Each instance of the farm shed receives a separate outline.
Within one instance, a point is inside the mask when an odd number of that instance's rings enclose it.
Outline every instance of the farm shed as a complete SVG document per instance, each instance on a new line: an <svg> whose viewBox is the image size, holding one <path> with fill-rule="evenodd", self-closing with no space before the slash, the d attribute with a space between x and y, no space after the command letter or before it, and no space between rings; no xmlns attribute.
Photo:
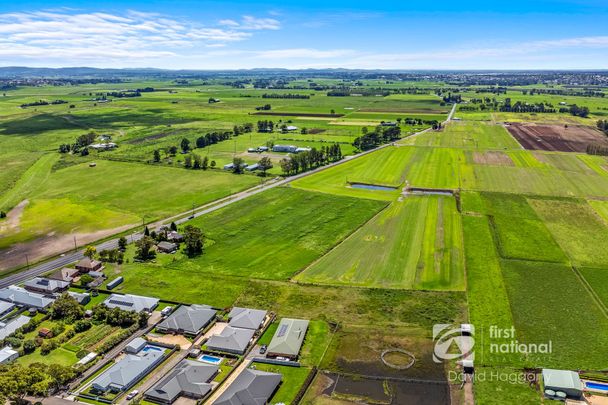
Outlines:
<svg viewBox="0 0 608 405"><path fill-rule="evenodd" d="M0 302L0 317L3 317L8 314L16 307L15 304L9 302L1 301Z"/></svg>
<svg viewBox="0 0 608 405"><path fill-rule="evenodd" d="M578 399L582 396L583 390L583 385L577 372L567 370L543 369L542 373L545 392L548 390L555 393L562 392L566 394L568 398Z"/></svg>
<svg viewBox="0 0 608 405"><path fill-rule="evenodd" d="M113 280L107 283L107 288L110 290L114 289L116 287L121 284L124 280L124 279L121 275Z"/></svg>
<svg viewBox="0 0 608 405"><path fill-rule="evenodd" d="M177 246L175 243L164 241L157 243L157 250L162 253L172 253L176 252L177 248Z"/></svg>
<svg viewBox="0 0 608 405"><path fill-rule="evenodd" d="M13 333L19 328L26 324L31 320L28 316L21 315L16 318L12 319L7 322L0 322L0 339L4 339Z"/></svg>

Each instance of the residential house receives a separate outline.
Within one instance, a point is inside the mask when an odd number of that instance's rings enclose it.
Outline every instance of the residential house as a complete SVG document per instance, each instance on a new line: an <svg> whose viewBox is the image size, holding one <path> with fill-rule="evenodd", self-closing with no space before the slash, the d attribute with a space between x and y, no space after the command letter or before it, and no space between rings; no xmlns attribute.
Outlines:
<svg viewBox="0 0 608 405"><path fill-rule="evenodd" d="M280 383L282 378L281 374L273 373L257 370L247 368L237 376L237 377L226 389L212 405L263 405L269 403L271 398L276 391Z"/></svg>
<svg viewBox="0 0 608 405"><path fill-rule="evenodd" d="M265 320L267 315L267 311L263 310L253 309L248 308L234 307L228 315L229 321L229 326L236 327L246 329L251 329L256 330L260 328L263 324Z"/></svg>
<svg viewBox="0 0 608 405"><path fill-rule="evenodd" d="M190 360L182 360L174 369L144 394L145 399L163 404L170 404L180 397L187 397L196 400L201 400L212 390L213 386L211 382L217 374L219 370L218 366Z"/></svg>
<svg viewBox="0 0 608 405"><path fill-rule="evenodd" d="M217 311L208 306L200 305L193 305L189 306L181 306L167 318L157 325L157 331L195 336L212 322L216 315Z"/></svg>
<svg viewBox="0 0 608 405"><path fill-rule="evenodd" d="M104 301L104 304L109 308L119 308L128 311L143 312L141 311L151 312L158 306L159 300L156 298L134 295L128 294L124 295L118 294L113 294Z"/></svg>
<svg viewBox="0 0 608 405"><path fill-rule="evenodd" d="M57 293L62 292L68 289L70 284L69 282L47 278L39 277L34 278L29 280L24 283L24 287L26 290L40 293L48 295Z"/></svg>
<svg viewBox="0 0 608 405"><path fill-rule="evenodd" d="M36 293L28 291L21 287L12 285L8 287L0 290L0 300L12 303L19 306L41 310L47 309L54 301L55 299Z"/></svg>
<svg viewBox="0 0 608 405"><path fill-rule="evenodd" d="M0 364L6 364L13 361L19 357L19 355L17 351L13 350L10 346L7 346L0 350Z"/></svg>
<svg viewBox="0 0 608 405"><path fill-rule="evenodd" d="M70 283L78 276L79 272L77 269L65 267L61 269L56 271L56 272L49 276L49 278L56 280L64 281Z"/></svg>
<svg viewBox="0 0 608 405"><path fill-rule="evenodd" d="M176 243L180 243L183 242L184 238L183 235L182 235L176 231L171 231L167 233L167 237L168 241Z"/></svg>
<svg viewBox="0 0 608 405"><path fill-rule="evenodd" d="M10 302L2 301L0 301L0 318L1 318L7 315L16 308L16 305Z"/></svg>
<svg viewBox="0 0 608 405"><path fill-rule="evenodd" d="M94 390L103 393L110 392L117 393L126 391L132 387L163 361L164 355L164 351L148 351L146 352L140 352L136 354L127 354L119 361L110 367L93 380L91 385Z"/></svg>
<svg viewBox="0 0 608 405"><path fill-rule="evenodd" d="M103 266L102 262L85 257L76 264L75 267L77 270L83 273L87 273L91 271L100 271L103 267Z"/></svg>
<svg viewBox="0 0 608 405"><path fill-rule="evenodd" d="M227 325L220 333L212 336L207 340L206 345L208 349L222 352L238 354L244 354L255 332L254 330L249 329L235 328Z"/></svg>
<svg viewBox="0 0 608 405"><path fill-rule="evenodd" d="M299 353L305 337L308 328L309 320L282 318L278 327L268 347L267 354L268 357L281 357L288 358L293 360L297 359Z"/></svg>
<svg viewBox="0 0 608 405"><path fill-rule="evenodd" d="M81 305L85 305L89 303L91 299L90 294L86 293L80 293L72 291L68 291L67 294L71 296L73 298Z"/></svg>
<svg viewBox="0 0 608 405"><path fill-rule="evenodd" d="M13 333L18 329L26 324L30 321L29 317L23 315L17 316L19 317L14 318L9 321L5 322L0 322L0 340L5 338L9 336Z"/></svg>

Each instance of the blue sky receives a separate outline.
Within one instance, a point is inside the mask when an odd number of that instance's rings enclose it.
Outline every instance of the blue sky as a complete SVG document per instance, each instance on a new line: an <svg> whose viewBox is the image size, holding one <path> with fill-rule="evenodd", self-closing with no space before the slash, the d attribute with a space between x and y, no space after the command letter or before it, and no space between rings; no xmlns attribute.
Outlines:
<svg viewBox="0 0 608 405"><path fill-rule="evenodd" d="M0 1L0 66L22 65L37 66L153 67L175 69L233 69L266 67L301 68L430 69L608 69L608 0L513 1L509 2L487 1L325 1L311 0L304 2L280 1L196 1L192 0L102 1L4 1Z"/></svg>

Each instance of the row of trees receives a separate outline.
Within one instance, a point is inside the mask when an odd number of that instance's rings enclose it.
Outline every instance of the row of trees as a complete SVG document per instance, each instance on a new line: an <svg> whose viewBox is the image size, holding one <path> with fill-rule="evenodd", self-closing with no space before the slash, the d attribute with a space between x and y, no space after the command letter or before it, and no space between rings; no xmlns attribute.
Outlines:
<svg viewBox="0 0 608 405"><path fill-rule="evenodd" d="M306 151L295 154L281 160L280 163L282 171L287 175L291 175L307 171L326 164L342 159L343 155L339 144L334 144L329 146L324 146L319 150L313 147L310 151Z"/></svg>
<svg viewBox="0 0 608 405"><path fill-rule="evenodd" d="M16 364L0 367L0 400L3 404L6 400L9 400L21 403L26 395L39 396L47 396L66 384L75 377L76 373L75 368L68 366L64 366L55 363L51 364L34 363L27 366Z"/></svg>
<svg viewBox="0 0 608 405"><path fill-rule="evenodd" d="M290 94L292 93L284 94L273 94L275 93L268 94L266 93L262 95L262 98L269 99L310 99L310 95L296 94Z"/></svg>
<svg viewBox="0 0 608 405"><path fill-rule="evenodd" d="M97 135L93 132L89 132L89 133L81 135L77 138L73 144L61 144L59 147L59 153L66 153L73 152L74 154L79 153L83 155L88 154L87 146L93 143Z"/></svg>
<svg viewBox="0 0 608 405"><path fill-rule="evenodd" d="M591 144L587 146L586 150L587 154L594 155L608 156L608 147L604 145L598 144Z"/></svg>
<svg viewBox="0 0 608 405"><path fill-rule="evenodd" d="M400 139L401 131L400 126L388 127L377 126L373 132L368 132L366 127L363 128L363 135L354 139L353 146L362 151L372 149L382 144L393 142Z"/></svg>
<svg viewBox="0 0 608 405"><path fill-rule="evenodd" d="M597 127L607 135L608 135L608 120L598 120L597 123Z"/></svg>

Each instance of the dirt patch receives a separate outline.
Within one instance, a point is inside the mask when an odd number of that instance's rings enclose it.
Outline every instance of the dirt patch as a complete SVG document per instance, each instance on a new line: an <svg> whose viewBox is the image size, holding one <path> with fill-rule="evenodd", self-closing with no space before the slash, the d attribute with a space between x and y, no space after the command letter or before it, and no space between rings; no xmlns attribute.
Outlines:
<svg viewBox="0 0 608 405"><path fill-rule="evenodd" d="M192 344L188 339L181 335L177 335L165 334L166 335L158 334L153 334L151 333L147 335L148 339L153 342L157 342L172 345L179 345L182 350L188 350Z"/></svg>
<svg viewBox="0 0 608 405"><path fill-rule="evenodd" d="M332 121L328 124L333 125L354 126L375 126L379 125L380 121L374 121L354 120L346 120L342 121Z"/></svg>
<svg viewBox="0 0 608 405"><path fill-rule="evenodd" d="M162 138L189 131L186 129L178 129L180 130L175 130L163 133L160 133L146 136L132 139L128 140L123 143L127 144L139 144L143 143L147 141L162 139Z"/></svg>
<svg viewBox="0 0 608 405"><path fill-rule="evenodd" d="M313 129L308 129L308 134L313 134L311 135L318 134L322 133L326 131L325 129L317 128L311 128Z"/></svg>
<svg viewBox="0 0 608 405"><path fill-rule="evenodd" d="M7 232L15 232L19 231L20 220L24 210L29 202L27 199L22 201L7 213L6 219L0 223L0 234Z"/></svg>
<svg viewBox="0 0 608 405"><path fill-rule="evenodd" d="M565 152L586 152L588 144L597 144L608 146L608 138L599 131L594 128L585 126L543 125L514 123L506 126L506 128L510 133L525 149L532 150L560 151Z"/></svg>
<svg viewBox="0 0 608 405"><path fill-rule="evenodd" d="M88 233L81 233L66 235L60 235L50 234L25 243L18 243L6 249L0 249L0 271L7 270L26 265L26 254L30 263L33 263L52 256L67 252L73 249L74 245L74 236L80 246L90 243L127 230L138 225L136 224L128 224L120 227Z"/></svg>
<svg viewBox="0 0 608 405"><path fill-rule="evenodd" d="M259 111L261 112L256 112L251 115L260 115L279 116L302 117L311 117L332 118L336 118L344 116L344 114L332 114L314 113L280 112Z"/></svg>
<svg viewBox="0 0 608 405"><path fill-rule="evenodd" d="M475 164L489 165L504 166L515 166L515 165L511 158L506 154L502 152L496 151L489 151L487 152L474 152L473 156L473 160Z"/></svg>

